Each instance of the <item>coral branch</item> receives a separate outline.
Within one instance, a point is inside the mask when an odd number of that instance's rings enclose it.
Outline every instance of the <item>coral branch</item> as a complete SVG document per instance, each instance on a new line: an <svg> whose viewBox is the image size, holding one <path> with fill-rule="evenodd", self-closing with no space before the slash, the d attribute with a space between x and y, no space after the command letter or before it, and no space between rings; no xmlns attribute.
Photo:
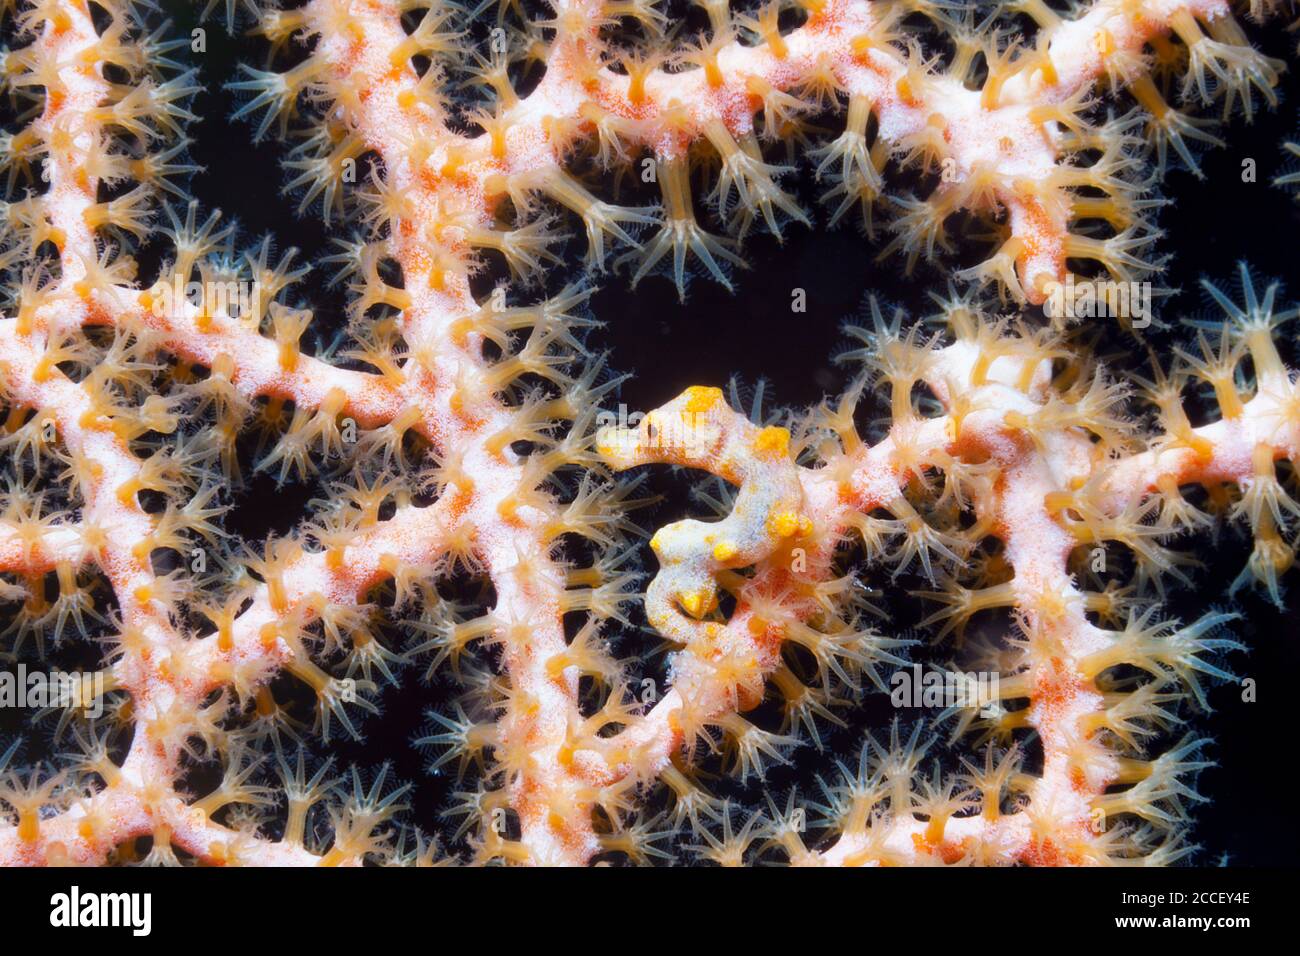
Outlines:
<svg viewBox="0 0 1300 956"><path fill-rule="evenodd" d="M3 633L5 660L86 638L104 647L95 681L50 707L75 748L20 772L11 745L0 761L0 865L125 862L151 837L146 862L277 865L432 863L441 850L401 822L407 788L310 761L305 738L360 734L381 693L421 660L465 689L430 712L433 766L477 774L447 813L465 820L449 840L475 862L582 865L615 853L639 863L668 854L655 843L689 828L704 858L739 863L767 854L798 864L1172 863L1191 852L1182 833L1206 741L1192 734L1153 757L1148 740L1178 725L1181 700L1208 705L1202 682L1231 677L1217 656L1240 645L1219 632L1236 615L1214 609L1190 624L1158 618L1158 598L1192 563L1166 544L1214 523L1181 489L1200 484L1226 518L1249 526L1255 551L1231 591L1258 581L1279 606L1300 510L1278 477L1300 450L1300 396L1276 329L1297 314L1243 275L1244 302L1206 286L1227 317L1150 380L1104 367L1054 306L1045 325L996 317L975 292L942 299L937 333L870 305L872 323L842 360L865 366L843 394L802 416L744 417L718 388L695 386L632 424L601 411L620 383L588 345L587 278L531 301L568 255L557 217L581 219L585 274L667 272L682 296L697 271L731 288L749 234L813 220L783 181L807 154L833 225L857 208L869 235L885 220L908 271L957 247L948 229L959 212L991 225L992 255L955 279L1031 306L1050 302L1091 261L1099 283L1135 283L1157 274L1154 185L1172 157L1199 175L1194 149L1220 140L1165 97L1253 114L1255 94L1273 106L1282 63L1257 53L1224 0L1096 0L1069 15L1023 0L976 25L968 11L920 0L803 0L744 12L707 0L708 26L684 50L667 48L664 12L642 1L556 0L536 23L504 3L495 24L441 1L313 0L293 9L249 7L271 58L229 83L253 138L292 135L287 192L358 230L335 253L298 266L267 239L237 251L235 229L187 197L189 99L204 88L126 0L22 2L2 74L26 125L0 136L7 179L0 258L8 290L0 340L7 489L0 500L0 599L16 609ZM943 719L987 746L956 775L922 769L930 740L895 723L824 796L816 839L795 796L734 828L731 807L702 788L695 775L717 752L742 785L837 724L850 704L895 682L916 640L873 627L868 573L925 576L932 624L961 651L970 619L992 609L1012 621L978 662L995 686L973 703L954 661ZM608 641L633 623L639 478L617 474L662 464L717 478L719 520L675 520L648 540L658 567L643 596L647 624L672 646L664 693L633 700L634 673ZM322 495L292 533L244 543L225 524L249 465L285 483L317 479ZM318 347L323 322L301 299L309 271L331 263L348 284L345 347ZM606 172L658 188L657 206L621 206L597 193ZM871 444L854 416L877 391L888 405L887 431ZM1193 427L1183 397L1192 382L1212 393L1218 420ZM814 113L843 113L843 132L812 146ZM282 675L314 703L314 727L295 717ZM1128 413L1132 385L1157 412L1151 429ZM1110 547L1133 567L1120 583L1102 578ZM148 277L133 253L151 241L167 251ZM194 794L194 769L216 763L222 783ZM1132 112L1100 118L1102 93L1135 101ZM673 798L667 821L647 808L657 780ZM897 172L910 171L924 196L889 192ZM771 694L783 717L773 730L758 712ZM488 267L510 277L482 297Z"/></svg>

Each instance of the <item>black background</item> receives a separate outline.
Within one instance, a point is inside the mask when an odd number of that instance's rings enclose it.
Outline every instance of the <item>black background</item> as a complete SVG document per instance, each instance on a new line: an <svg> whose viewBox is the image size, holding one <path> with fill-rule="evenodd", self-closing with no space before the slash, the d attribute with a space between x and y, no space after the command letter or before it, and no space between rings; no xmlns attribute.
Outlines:
<svg viewBox="0 0 1300 956"><path fill-rule="evenodd" d="M784 406L803 407L844 386L847 374L830 360L845 343L840 324L857 316L868 291L921 315L929 310L926 291L943 291L945 270L922 265L911 278L902 275L898 258L875 263L882 241L870 242L851 227L828 232L819 212L813 230L791 225L783 245L763 235L748 240L745 256L752 268L736 277L735 295L710 281L695 280L683 305L670 281L652 276L632 291L625 275L607 277L591 301L592 313L606 323L588 343L609 353L611 369L635 373L618 396L631 409L651 409L691 384L725 385L734 374L746 388L765 378L770 399ZM1210 694L1214 715L1193 718L1193 726L1214 735L1217 766L1202 777L1200 790L1212 799L1196 810L1194 837L1204 848L1196 863L1292 864L1296 847L1291 778L1295 710L1288 682L1300 671L1294 598L1282 612L1255 593L1243 593L1237 603L1245 618L1234 630L1250 650L1228 660L1234 671L1258 680L1258 703L1243 704L1237 687L1218 686ZM1158 220L1167 234L1158 249L1175 254L1163 283L1184 290L1161 305L1159 316L1176 327L1149 335L1149 344L1168 364L1174 345L1190 339L1176 319L1210 313L1196 281L1203 275L1231 285L1237 259L1248 259L1259 276L1289 278L1293 270L1300 205L1268 181L1286 165L1279 142L1297 129L1294 76L1285 77L1280 109L1260 114L1249 128L1237 117L1221 131L1228 146L1203 155L1203 181L1179 169L1168 173L1163 191L1175 201ZM203 122L191 130L194 159L207 169L192 181L192 195L238 219L249 241L269 231L312 261L326 250L330 234L315 215L294 217L295 201L281 195L283 146L271 140L253 146L248 124L227 120L237 100L221 88L238 59L261 65L260 40L228 38L219 20L208 20L207 53L193 56L207 89L192 106ZM390 758L403 778L417 782L412 817L430 829L450 787L447 780L431 780L421 772L425 759L408 745L439 692L408 681L401 690L385 692L383 719L369 718L365 744L342 743L340 757L370 765ZM1205 565L1193 591L1174 591L1168 613L1188 619L1227 599L1224 591L1250 554L1247 539L1228 530L1213 541L1204 536L1191 546ZM250 539L289 530L302 519L314 485L277 487L264 477L249 484L228 524ZM685 496L683 476L656 469L650 482L667 500L640 522L651 529L700 509ZM808 788L833 761L805 746L793 766L771 776L769 789ZM325 271L308 278L302 293L325 328L342 326L343 298L324 288ZM892 712L877 699L852 716L853 729L833 739L834 750L852 760L863 729L884 727ZM1276 25L1250 31L1275 56L1290 57L1295 38ZM915 622L920 603L902 597L888 607L898 616L885 630ZM167 3L179 37L195 22L188 4ZM1113 352L1141 354L1130 337L1108 332L1103 346ZM794 178L806 209L816 207L806 162ZM790 301L795 287L807 291L807 314L791 314ZM1257 182L1243 183L1240 168L1247 157L1258 165ZM620 646L644 650L653 640L633 633ZM980 258L975 246L944 265L968 264ZM888 588L888 576L869 572L868 581ZM1294 326L1283 352L1294 363ZM753 806L759 791L753 784L745 794ZM898 588L919 586L920 580L900 580ZM567 261L575 261L582 247L573 245Z"/></svg>

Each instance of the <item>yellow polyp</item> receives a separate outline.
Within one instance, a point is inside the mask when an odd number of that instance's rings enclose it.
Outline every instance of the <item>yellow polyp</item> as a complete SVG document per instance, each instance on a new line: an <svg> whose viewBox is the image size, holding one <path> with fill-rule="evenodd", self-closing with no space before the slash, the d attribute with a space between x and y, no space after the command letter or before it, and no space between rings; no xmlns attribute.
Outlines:
<svg viewBox="0 0 1300 956"><path fill-rule="evenodd" d="M496 458L503 458L505 449L514 439L512 434L508 429L494 434L484 442L484 448L491 455Z"/></svg>
<svg viewBox="0 0 1300 956"><path fill-rule="evenodd" d="M395 432L403 433L421 422L422 418L422 414L419 409L413 406L407 406L390 422L390 426Z"/></svg>
<svg viewBox="0 0 1300 956"><path fill-rule="evenodd" d="M711 56L704 62L704 69L706 81L711 88L717 88L722 86L725 82L725 78L718 64L716 56Z"/></svg>
<svg viewBox="0 0 1300 956"><path fill-rule="evenodd" d="M1104 219L1116 226L1126 225L1133 220L1131 214L1111 197L1071 196L1071 216L1076 219ZM1043 282L1050 281L1052 277L1044 274ZM1036 291L1045 295L1046 289L1039 287Z"/></svg>
<svg viewBox="0 0 1300 956"><path fill-rule="evenodd" d="M855 57L860 59L864 58L877 45L869 34L861 34L850 39L850 47Z"/></svg>
<svg viewBox="0 0 1300 956"><path fill-rule="evenodd" d="M280 344L278 359L278 364L283 371L290 372L295 370L298 362L299 350L296 343L285 342Z"/></svg>
<svg viewBox="0 0 1300 956"><path fill-rule="evenodd" d="M559 677L565 669L573 665L566 653L560 653L548 658L545 665L546 672L549 677L553 679Z"/></svg>
<svg viewBox="0 0 1300 956"><path fill-rule="evenodd" d="M987 349L980 351L972 367L970 374L970 380L972 385L977 387L986 384L989 367L996 356Z"/></svg>
<svg viewBox="0 0 1300 956"><path fill-rule="evenodd" d="M435 267L430 270L428 281L428 287L436 291L445 291L447 288L447 273L444 269Z"/></svg>
<svg viewBox="0 0 1300 956"><path fill-rule="evenodd" d="M1156 120L1161 120L1170 112L1170 108L1157 88L1149 75L1143 75L1130 82L1129 90L1141 106Z"/></svg>
<svg viewBox="0 0 1300 956"><path fill-rule="evenodd" d="M229 380L233 378L235 370L235 365L233 357L229 353L223 352L216 355L213 360L211 366L211 375Z"/></svg>
<svg viewBox="0 0 1300 956"><path fill-rule="evenodd" d="M120 484L116 490L116 496L118 500L123 506L130 507L135 506L136 502L135 495L141 490L142 486L138 479L132 478Z"/></svg>
<svg viewBox="0 0 1300 956"><path fill-rule="evenodd" d="M327 392L322 402L321 411L329 417L337 417L346 407L347 395L343 388L334 385Z"/></svg>
<svg viewBox="0 0 1300 956"><path fill-rule="evenodd" d="M1041 614L1043 619L1050 620L1055 620L1065 613L1066 605L1065 599L1058 593L1045 591L1038 593L1031 598L1033 604Z"/></svg>
<svg viewBox="0 0 1300 956"><path fill-rule="evenodd" d="M259 640L263 648L268 650L274 647L279 637L278 627L275 622L269 622L261 627L259 631Z"/></svg>
<svg viewBox="0 0 1300 956"><path fill-rule="evenodd" d="M1204 38L1204 34L1194 15L1186 8L1176 10L1170 14L1169 21L1175 32L1185 45L1190 48Z"/></svg>
<svg viewBox="0 0 1300 956"><path fill-rule="evenodd" d="M133 595L137 603L142 606L149 604L153 597L153 588L149 585L141 585L134 590Z"/></svg>
<svg viewBox="0 0 1300 956"><path fill-rule="evenodd" d="M396 98L397 105L403 110L408 110L412 108L418 100L413 90L406 89L399 92Z"/></svg>
<svg viewBox="0 0 1300 956"><path fill-rule="evenodd" d="M283 614L287 609L288 602L283 580L273 574L266 581L268 592L268 602L277 614Z"/></svg>
<svg viewBox="0 0 1300 956"><path fill-rule="evenodd" d="M320 858L318 866L325 867L335 867L341 865L346 859L345 854L336 847Z"/></svg>
<svg viewBox="0 0 1300 956"><path fill-rule="evenodd" d="M1045 83L1054 86L1059 82L1059 76L1050 55L1045 50L1038 63L1038 67Z"/></svg>
<svg viewBox="0 0 1300 956"><path fill-rule="evenodd" d="M468 344L469 336L476 326L472 317L464 316L453 321L449 328L449 334L454 344L461 348L465 348Z"/></svg>
<svg viewBox="0 0 1300 956"><path fill-rule="evenodd" d="M1056 491L1047 493L1044 497L1044 508L1051 514L1055 514L1074 505L1074 496L1067 492Z"/></svg>
<svg viewBox="0 0 1300 956"><path fill-rule="evenodd" d="M1274 455L1273 447L1264 442L1257 442L1252 451L1252 464L1255 476L1261 478L1275 478Z"/></svg>
<svg viewBox="0 0 1300 956"><path fill-rule="evenodd" d="M256 711L259 716L264 718L269 717L276 713L278 707L272 694L268 688L264 686L259 688L256 694Z"/></svg>
<svg viewBox="0 0 1300 956"><path fill-rule="evenodd" d="M747 629L752 636L756 637L760 637L767 632L768 624L766 620L757 615L753 615L747 622Z"/></svg>
<svg viewBox="0 0 1300 956"><path fill-rule="evenodd" d="M725 541L715 545L712 552L714 559L720 562L730 561L738 552L738 548L733 542Z"/></svg>
<svg viewBox="0 0 1300 956"><path fill-rule="evenodd" d="M1278 353L1270 330L1256 328L1249 331L1246 336L1247 345L1254 363L1257 377L1276 376L1285 374L1285 367Z"/></svg>
<svg viewBox="0 0 1300 956"><path fill-rule="evenodd" d="M448 178L455 177L460 171L463 164L463 152L458 148L452 148L448 150L446 158L439 170L439 175L444 178Z"/></svg>
<svg viewBox="0 0 1300 956"><path fill-rule="evenodd" d="M83 839L89 842L93 842L96 837L96 829L92 818L88 816L80 820L77 826L77 834Z"/></svg>
<svg viewBox="0 0 1300 956"><path fill-rule="evenodd" d="M34 843L39 839L40 825L39 813L37 809L20 811L17 832L20 841L27 843Z"/></svg>
<svg viewBox="0 0 1300 956"><path fill-rule="evenodd" d="M573 764L574 749L570 743L567 742L561 746L557 752L556 758L558 763L565 768L569 767Z"/></svg>
<svg viewBox="0 0 1300 956"><path fill-rule="evenodd" d="M1278 575L1283 574L1290 570L1295 561L1295 551L1282 540L1271 520L1271 515L1264 513L1269 520L1267 526L1262 524L1258 536L1256 552ZM1252 558L1252 563L1257 559Z"/></svg>
<svg viewBox="0 0 1300 956"><path fill-rule="evenodd" d="M233 631L229 619L221 622L217 632L217 647L222 652L228 652L233 649L234 644L233 639Z"/></svg>
<svg viewBox="0 0 1300 956"><path fill-rule="evenodd" d="M1201 463L1209 462L1214 456L1214 446L1210 440L1189 431L1186 437L1182 439L1183 443L1194 452Z"/></svg>
<svg viewBox="0 0 1300 956"><path fill-rule="evenodd" d="M197 331L204 334L210 334L213 330L213 318L205 308L200 311L195 317L194 320Z"/></svg>
<svg viewBox="0 0 1300 956"><path fill-rule="evenodd" d="M1016 385L1017 390L1023 393L1028 393L1032 384L1036 372L1039 366L1035 361L1023 361L1021 367L1020 372L1017 378Z"/></svg>
<svg viewBox="0 0 1300 956"><path fill-rule="evenodd" d="M326 550L326 567L332 571L339 571L343 566L345 554L345 547L333 547Z"/></svg>
<svg viewBox="0 0 1300 956"><path fill-rule="evenodd" d="M1003 417L1003 422L1007 427L1018 430L1024 430L1028 428L1030 423L1029 419L1024 413L1013 410L1005 413Z"/></svg>
<svg viewBox="0 0 1300 956"><path fill-rule="evenodd" d="M604 583L604 574L596 567L591 567L570 569L566 573L566 586L571 587L596 587Z"/></svg>
<svg viewBox="0 0 1300 956"><path fill-rule="evenodd" d="M946 816L938 814L933 814L924 832L924 837L917 842L937 847L943 843L947 820ZM919 835L914 835L916 841Z"/></svg>
<svg viewBox="0 0 1300 956"><path fill-rule="evenodd" d="M662 531L655 533L649 541L649 545L656 554L659 554L663 542L661 537Z"/></svg>
<svg viewBox="0 0 1300 956"><path fill-rule="evenodd" d="M708 411L724 399L721 389L715 387L691 386L685 390L685 411L693 413L702 413Z"/></svg>
<svg viewBox="0 0 1300 956"><path fill-rule="evenodd" d="M1100 56L1104 59L1111 55L1115 51L1116 45L1114 37L1110 30L1105 28L1101 28L1093 35L1092 42L1093 47Z"/></svg>
<svg viewBox="0 0 1300 956"><path fill-rule="evenodd" d="M567 828L565 820L563 816L558 811L552 810L549 815L548 822L551 829L558 831L562 831Z"/></svg>
<svg viewBox="0 0 1300 956"><path fill-rule="evenodd" d="M760 457L783 459L789 457L789 447L790 433L786 428L778 426L771 426L761 430L754 441L753 450Z"/></svg>
<svg viewBox="0 0 1300 956"><path fill-rule="evenodd" d="M699 591L688 591L679 595L679 601L683 608L693 617L700 618L705 602L705 595Z"/></svg>
<svg viewBox="0 0 1300 956"><path fill-rule="evenodd" d="M862 849L846 855L843 862L845 867L853 868L862 867L871 862L874 858L869 849Z"/></svg>
<svg viewBox="0 0 1300 956"><path fill-rule="evenodd" d="M1212 383L1221 412L1225 419L1232 419L1240 417L1244 411L1244 405L1238 392L1235 380L1231 375L1215 377Z"/></svg>
<svg viewBox="0 0 1300 956"><path fill-rule="evenodd" d="M154 299L150 292L146 290L140 293L137 300L143 310L149 311L153 309Z"/></svg>
<svg viewBox="0 0 1300 956"><path fill-rule="evenodd" d="M901 101L905 104L911 106L917 106L919 101L910 78L906 73L896 83L895 89Z"/></svg>
<svg viewBox="0 0 1300 956"><path fill-rule="evenodd" d="M630 79L628 91L628 98L630 103L634 106L640 106L646 101L645 80L645 75L643 71L635 71L629 74Z"/></svg>
<svg viewBox="0 0 1300 956"><path fill-rule="evenodd" d="M145 539L132 546L131 551L132 556L138 563L143 564L148 558L153 548L152 539Z"/></svg>
<svg viewBox="0 0 1300 956"><path fill-rule="evenodd" d="M512 522L517 520L517 502L513 495L502 499L498 504L496 510L499 516L504 520L508 522Z"/></svg>
<svg viewBox="0 0 1300 956"><path fill-rule="evenodd" d="M1078 543L1093 543L1102 539L1100 534L1095 531L1087 522L1081 521L1077 521L1067 525L1067 531Z"/></svg>
<svg viewBox="0 0 1300 956"><path fill-rule="evenodd" d="M793 537L800 529L802 522L806 522L807 518L793 511L782 511L773 513L769 518L767 523L769 532L777 537L784 538Z"/></svg>

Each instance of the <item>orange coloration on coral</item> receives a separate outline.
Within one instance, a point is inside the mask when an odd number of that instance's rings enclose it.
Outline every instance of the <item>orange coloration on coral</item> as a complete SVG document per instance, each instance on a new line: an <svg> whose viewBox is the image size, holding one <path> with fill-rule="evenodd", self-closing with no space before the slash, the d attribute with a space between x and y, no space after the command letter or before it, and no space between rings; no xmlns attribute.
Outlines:
<svg viewBox="0 0 1300 956"><path fill-rule="evenodd" d="M1180 828L1204 741L1190 737L1151 758L1142 741L1175 723L1174 706L1226 672L1210 658L1236 644L1217 633L1234 615L1214 612L1188 625L1158 619L1150 588L1185 576L1163 540L1210 522L1178 489L1229 486L1219 510L1249 526L1256 549L1235 588L1258 580L1277 601L1300 508L1279 485L1274 463L1300 453L1300 396L1274 345L1274 328L1293 315L1249 284L1244 308L1215 292L1228 317L1221 335L1142 386L1159 416L1145 431L1123 410L1127 389L1058 321L1039 327L998 317L972 294L943 297L935 332L875 312L846 361L865 366L844 395L781 423L749 420L717 388L694 386L634 423L600 410L617 385L585 344L587 285L526 306L510 299L561 261L553 213L580 221L593 276L616 245L633 283L665 270L684 296L689 263L728 287L750 231L811 222L763 151L774 140L802 149L811 114L843 106L844 132L810 151L834 221L889 211L893 238L882 249L912 266L951 247L944 224L963 211L992 223L994 255L956 278L1035 305L1072 279L1066 260L1092 261L1104 280L1135 282L1156 272L1140 152L1196 166L1189 144L1215 137L1163 99L1146 46L1185 46L1187 90L1236 102L1273 98L1279 64L1252 50L1225 0L1096 0L1067 18L1039 2L1014 5L1039 24L1032 49L925 0L802 0L800 24L782 28L778 3L742 16L711 0L699 49L672 58L662 46L662 14L647 1L553 0L553 16L474 49L459 7L392 0L311 0L295 10L258 9L255 24L277 54L292 42L300 61L282 71L242 67L240 118L296 138L286 163L303 209L348 216L358 231L333 258L350 284L349 345L336 361L313 343L314 315L288 293L307 271L265 243L235 254L231 228L176 196L195 73L179 73L126 0L102 0L106 29L78 2L19 3L20 47L4 55L9 93L33 100L30 123L5 139L4 168L34 191L5 205L3 260L14 306L0 322L0 381L11 484L0 500L0 596L14 612L5 640L56 643L101 621L100 720L68 713L81 754L57 772L0 770L0 865L130 860L134 839L152 836L151 862L289 865L431 862L438 853L420 830L397 828L403 790L355 773L346 786L283 745L309 732L270 688L284 674L315 702L314 732L356 734L382 683L418 658L465 682L422 743L478 781L456 805L474 862L585 864L612 852L646 863L664 832L692 829L701 855L726 863L765 853L798 864L1174 862L1185 854ZM905 669L907 640L875 629L862 572L877 561L924 574L942 638L988 609L1014 612L1015 626L993 661L995 699L949 707L956 726L996 741L947 779L920 769L929 742L895 724L826 795L824 831L811 841L794 801L734 833L730 809L698 784L693 768L717 750L743 782L821 733L845 705ZM673 648L665 692L641 698L604 637L638 597L630 556L637 483L617 474L658 463L689 466L730 484L715 520L668 523L649 542L659 566L644 592L645 619ZM322 473L325 497L298 531L259 547L227 545L221 517L241 476L241 435L258 431L258 467L286 482ZM598 169L634 172L662 193L657 207L620 207L596 196L571 168L579 152ZM1088 563L1111 542L1131 553L1135 570L1122 595L1091 587ZM916 13L957 42L949 63L929 61L903 21ZM853 415L874 387L890 397L885 437L868 444ZM889 164L939 175L929 196L885 196ZM146 235L166 240L171 256L144 290L130 251ZM711 200L728 236L701 226L691 183L702 166L717 172ZM468 579L491 582L492 606L472 615L438 589ZM1103 80L1146 109L1113 120L1088 111ZM1189 383L1207 384L1220 417L1193 428L1182 407ZM453 115L448 69L470 74L482 101ZM486 256L512 277L481 301L470 286ZM547 69L527 95L516 92L510 67L540 57ZM221 764L221 783L196 797L185 776L207 760ZM647 43L619 51L607 35L616 19L638 23ZM640 811L655 780L671 795L670 823ZM746 717L773 691L783 726L769 730ZM1014 733L1033 729L1042 760L1030 767ZM365 154L377 155L368 184L349 177ZM116 606L96 605L91 577L106 583ZM1116 227L1103 237L1079 224L1101 217Z"/></svg>

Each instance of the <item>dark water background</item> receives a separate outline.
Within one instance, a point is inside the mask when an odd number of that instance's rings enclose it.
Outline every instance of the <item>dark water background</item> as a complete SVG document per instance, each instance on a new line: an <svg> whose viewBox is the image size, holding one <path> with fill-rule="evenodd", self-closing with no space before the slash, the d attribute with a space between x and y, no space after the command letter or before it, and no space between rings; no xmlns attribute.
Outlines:
<svg viewBox="0 0 1300 956"><path fill-rule="evenodd" d="M847 376L830 358L846 343L840 325L861 315L860 303L867 292L922 314L928 311L927 291L943 291L945 273L922 265L913 277L902 276L897 258L876 264L878 248L849 227L827 232L820 214L813 230L792 226L783 245L764 235L750 239L745 256L752 268L737 276L734 294L709 281L695 281L683 306L670 282L654 276L631 292L626 276L608 277L590 302L593 313L606 323L588 343L608 352L611 369L635 373L618 397L632 409L649 409L692 384L725 385L734 374L746 389L765 379L769 403L801 408L841 389ZM1295 598L1281 611L1255 593L1243 593L1236 605L1245 616L1235 633L1251 649L1228 660L1233 671L1258 682L1258 703L1244 704L1235 686L1219 686L1209 693L1215 714L1190 717L1192 728L1212 734L1218 767L1204 773L1200 790L1211 799L1196 810L1194 837L1204 848L1199 863L1290 864L1295 850L1291 778L1295 711L1288 684L1300 670ZM1210 313L1196 281L1203 275L1231 284L1237 259L1249 259L1258 275L1290 279L1295 270L1300 204L1268 182L1285 165L1279 142L1298 128L1294 76L1286 77L1278 110L1262 112L1249 128L1238 117L1221 132L1228 146L1203 156L1204 180L1177 169L1165 178L1165 194L1176 201L1160 215L1161 251L1175 253L1163 283L1184 290L1161 304L1158 315L1175 327L1149 336L1148 344L1169 364L1173 347L1191 338L1176 319ZM231 76L236 58L261 65L258 40L233 40L210 20L207 53L195 57L209 90L196 99L193 157L208 169L193 181L193 195L238 219L249 241L271 231L282 245L298 246L308 262L325 253L329 236L315 216L294 217L295 201L281 195L280 144L251 145L249 125L227 119L237 101L218 84ZM334 750L344 759L372 765L389 758L403 778L416 782L412 819L430 824L455 785L447 778L431 779L421 772L425 761L408 742L424 725L423 712L442 692L409 682L383 695L383 718L367 720L365 744L344 743ZM1247 539L1229 530L1213 541L1203 536L1191 545L1204 565L1192 590L1174 590L1167 613L1189 619L1226 600L1225 590L1250 554ZM318 488L312 484L277 489L273 481L259 477L243 493L230 525L251 540L295 527ZM853 762L863 729L884 728L894 712L879 694L849 716L851 729L830 735L831 750ZM641 521L651 529L701 509L685 494L689 483L657 468L649 481L666 501ZM772 773L768 788L779 795L795 785L808 794L817 774L831 771L831 757L804 746L792 766ZM343 297L323 289L323 274L309 278L303 290L324 328L342 326ZM901 596L886 605L895 619L880 626L901 631L920 620L920 602ZM1288 56L1296 39L1276 26L1251 32L1273 56ZM1122 355L1142 354L1130 336L1108 329L1100 347ZM194 21L188 5L168 3L182 36ZM805 165L798 177L798 195L813 209L816 197ZM653 645L650 635L630 634L619 643L625 652ZM795 287L807 291L807 314L791 314L790 301ZM753 783L733 795L755 807L761 790ZM1242 160L1257 160L1257 182L1242 182ZM1286 334L1285 356L1295 363L1294 326ZM977 261L978 248L966 247L956 263ZM885 573L867 572L870 584L889 586ZM921 578L899 579L898 588L923 586Z"/></svg>

